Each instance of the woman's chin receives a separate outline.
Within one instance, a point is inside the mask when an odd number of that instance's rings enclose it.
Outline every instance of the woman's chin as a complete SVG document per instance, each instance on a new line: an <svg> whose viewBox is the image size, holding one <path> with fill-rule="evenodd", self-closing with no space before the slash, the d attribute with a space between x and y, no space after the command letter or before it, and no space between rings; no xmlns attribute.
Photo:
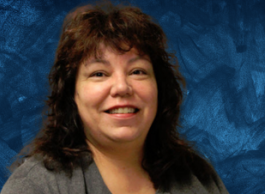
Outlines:
<svg viewBox="0 0 265 194"><path fill-rule="evenodd" d="M130 129L129 129L124 128L120 129L114 133L109 136L111 140L113 140L115 142L125 143L128 142L132 142L138 139L140 135L139 132L135 131L133 131Z"/></svg>

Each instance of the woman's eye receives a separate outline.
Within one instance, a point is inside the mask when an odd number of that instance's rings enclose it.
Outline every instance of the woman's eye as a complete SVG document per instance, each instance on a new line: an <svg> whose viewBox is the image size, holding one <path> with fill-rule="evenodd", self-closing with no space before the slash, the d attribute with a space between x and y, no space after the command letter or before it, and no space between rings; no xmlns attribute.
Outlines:
<svg viewBox="0 0 265 194"><path fill-rule="evenodd" d="M140 70L137 70L133 71L133 74L146 74L145 71Z"/></svg>
<svg viewBox="0 0 265 194"><path fill-rule="evenodd" d="M92 73L92 77L100 77L104 76L104 73L100 72L97 72L93 74Z"/></svg>

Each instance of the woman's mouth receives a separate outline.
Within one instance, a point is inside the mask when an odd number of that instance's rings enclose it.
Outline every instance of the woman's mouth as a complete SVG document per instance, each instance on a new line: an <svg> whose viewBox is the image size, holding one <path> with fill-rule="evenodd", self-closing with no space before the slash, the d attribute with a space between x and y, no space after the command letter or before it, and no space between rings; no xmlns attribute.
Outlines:
<svg viewBox="0 0 265 194"><path fill-rule="evenodd" d="M139 109L130 107L123 107L121 108L116 108L109 110L105 111L106 113L113 114L131 114L136 113L140 110Z"/></svg>

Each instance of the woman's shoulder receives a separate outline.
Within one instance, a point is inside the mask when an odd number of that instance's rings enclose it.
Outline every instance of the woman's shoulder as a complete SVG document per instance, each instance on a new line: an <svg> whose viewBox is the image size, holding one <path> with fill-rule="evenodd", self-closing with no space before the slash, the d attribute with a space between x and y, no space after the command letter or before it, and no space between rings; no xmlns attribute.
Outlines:
<svg viewBox="0 0 265 194"><path fill-rule="evenodd" d="M57 172L48 170L44 165L41 159L34 157L29 157L31 158L26 158L24 162L17 168L9 178L5 184L2 189L1 194L10 194L21 193L25 194L42 193L48 194L59 193L71 193L72 190L77 185L81 186L83 177L82 176L82 172L81 168L77 168L73 171L73 175L71 177L67 176L64 172Z"/></svg>
<svg viewBox="0 0 265 194"><path fill-rule="evenodd" d="M40 174L44 175L46 171L44 165L43 167L42 162L41 160L36 158L37 157L32 157L28 158L25 158L22 164L17 167L12 174L9 179L19 179L31 176L32 175Z"/></svg>
<svg viewBox="0 0 265 194"><path fill-rule="evenodd" d="M169 177L170 187L171 192L169 193L174 193L179 192L188 194L189 193L202 193L225 194L229 194L226 188L218 174L211 163L206 159L196 153L191 154L187 154L183 163L177 163L176 165L172 165L171 169L171 173Z"/></svg>
<svg viewBox="0 0 265 194"><path fill-rule="evenodd" d="M42 188L40 180L48 174L47 170L45 170L45 168L41 163L41 161L33 157L31 158L26 158L22 164L18 167L16 169L9 178L5 184L2 189L1 194L12 193L35 193L39 191L39 193L42 193L41 188Z"/></svg>
<svg viewBox="0 0 265 194"><path fill-rule="evenodd" d="M193 189L197 191L202 190L198 193L204 193L223 194L228 194L228 192L220 177L214 167L210 162L210 161L198 155L194 157L194 161L192 165L191 166ZM206 192L201 192L205 190Z"/></svg>
<svg viewBox="0 0 265 194"><path fill-rule="evenodd" d="M221 179L215 171L215 176L210 179L212 180L208 180L208 182L207 184L198 178L195 174L191 172L189 181L182 182L173 178L173 179L169 194L170 193L176 193L180 192L184 194L203 193L208 194L206 193L217 194L229 194L226 188Z"/></svg>
<svg viewBox="0 0 265 194"><path fill-rule="evenodd" d="M185 194L203 193L208 194L206 193L213 194L229 194L221 179L219 177L218 182L213 181L211 184L206 187L195 175L192 175L191 182L188 184L181 184L177 181L173 181L173 183L170 189L170 192L168 193L180 193L178 192Z"/></svg>
<svg viewBox="0 0 265 194"><path fill-rule="evenodd" d="M190 186L190 190L196 193L203 193L220 194L228 194L228 192L221 179L217 173L215 175L212 179L208 185L206 185L199 180L195 175L192 175L192 184Z"/></svg>

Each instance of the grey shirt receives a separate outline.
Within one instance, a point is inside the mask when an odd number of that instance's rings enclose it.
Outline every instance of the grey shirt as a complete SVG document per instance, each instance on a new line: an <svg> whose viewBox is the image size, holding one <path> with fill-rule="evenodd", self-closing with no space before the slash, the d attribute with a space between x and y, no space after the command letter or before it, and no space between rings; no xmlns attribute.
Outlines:
<svg viewBox="0 0 265 194"><path fill-rule="evenodd" d="M97 167L94 160L84 171L82 167L74 169L73 174L71 178L67 176L64 172L58 173L51 171L47 170L43 165L41 161L34 158L29 158L18 168L14 172L9 178L2 189L1 194L15 194L19 193L24 194L111 194L111 193L105 184ZM156 191L156 194L179 194L177 193L186 194L205 194L209 193L218 194L226 194L228 193L224 185L219 177L217 178L219 179L217 184L213 184L210 188L206 189L194 175L192 178L192 183L188 186L182 186L177 183L173 186L169 192L164 192L164 193L159 190Z"/></svg>

